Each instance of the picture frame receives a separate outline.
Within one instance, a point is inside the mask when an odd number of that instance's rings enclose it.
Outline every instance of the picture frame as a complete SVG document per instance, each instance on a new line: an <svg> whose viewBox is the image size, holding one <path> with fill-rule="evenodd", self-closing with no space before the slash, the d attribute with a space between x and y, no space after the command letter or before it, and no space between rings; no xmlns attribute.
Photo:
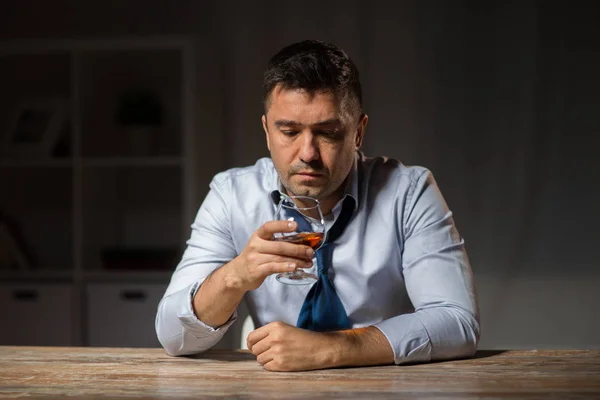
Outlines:
<svg viewBox="0 0 600 400"><path fill-rule="evenodd" d="M67 102L61 98L33 98L17 102L10 126L4 137L3 146L3 153L10 155L21 155L50 156L62 130L67 120Z"/></svg>

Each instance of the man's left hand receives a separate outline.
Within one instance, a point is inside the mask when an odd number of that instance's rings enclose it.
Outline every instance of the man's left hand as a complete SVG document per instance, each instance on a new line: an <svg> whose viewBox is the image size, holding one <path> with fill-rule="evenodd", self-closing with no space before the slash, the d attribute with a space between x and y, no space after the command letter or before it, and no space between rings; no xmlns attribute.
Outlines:
<svg viewBox="0 0 600 400"><path fill-rule="evenodd" d="M247 338L247 346L250 352L257 356L257 361L270 371L296 371L321 369L335 366L336 352L341 346L332 334L314 332L289 325L282 322L274 322L257 329L250 333Z"/></svg>

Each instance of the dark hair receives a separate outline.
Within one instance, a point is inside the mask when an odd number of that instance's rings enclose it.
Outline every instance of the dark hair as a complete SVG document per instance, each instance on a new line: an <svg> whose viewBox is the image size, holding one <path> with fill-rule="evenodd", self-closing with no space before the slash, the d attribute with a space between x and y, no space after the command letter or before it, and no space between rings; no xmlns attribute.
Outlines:
<svg viewBox="0 0 600 400"><path fill-rule="evenodd" d="M349 112L356 111L362 114L362 96L358 70L348 55L341 49L334 45L315 40L305 40L285 47L272 57L264 74L263 87L263 99L265 111L269 108L269 100L271 93L277 85L281 84L283 89L303 89L310 92L321 91L332 91L347 108Z"/></svg>

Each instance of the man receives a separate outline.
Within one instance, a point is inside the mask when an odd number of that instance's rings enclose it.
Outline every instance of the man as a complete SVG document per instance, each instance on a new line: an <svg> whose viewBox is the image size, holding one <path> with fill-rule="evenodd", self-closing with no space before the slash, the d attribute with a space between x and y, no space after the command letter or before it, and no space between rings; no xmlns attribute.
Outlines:
<svg viewBox="0 0 600 400"><path fill-rule="evenodd" d="M160 342L171 356L199 353L213 347L237 318L236 308L244 297L257 329L247 336L248 348L267 370L286 371L427 361L473 356L479 339L479 318L471 270L461 236L430 172L422 167L408 167L388 158L367 158L359 152L369 117L362 110L361 90L357 68L340 48L317 41L305 41L287 46L271 59L264 77L264 114L261 119L271 157L261 159L252 167L232 169L216 175L193 224L187 248L157 311L156 328ZM326 219L329 259L313 266L314 251L307 246L270 240L277 233L294 231L297 222L273 221L281 195L300 195L318 198ZM299 268L318 270L319 281L311 285L285 285L275 280L275 274ZM337 229L336 238L329 237Z"/></svg>

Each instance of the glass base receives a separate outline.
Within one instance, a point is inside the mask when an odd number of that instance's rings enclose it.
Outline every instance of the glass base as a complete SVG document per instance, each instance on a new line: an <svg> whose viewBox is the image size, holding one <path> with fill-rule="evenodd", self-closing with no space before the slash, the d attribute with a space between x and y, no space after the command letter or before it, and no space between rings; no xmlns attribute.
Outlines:
<svg viewBox="0 0 600 400"><path fill-rule="evenodd" d="M304 272L304 271L299 270L293 272L283 273L277 274L276 278L280 283L292 285L307 285L312 284L318 280L316 275Z"/></svg>

